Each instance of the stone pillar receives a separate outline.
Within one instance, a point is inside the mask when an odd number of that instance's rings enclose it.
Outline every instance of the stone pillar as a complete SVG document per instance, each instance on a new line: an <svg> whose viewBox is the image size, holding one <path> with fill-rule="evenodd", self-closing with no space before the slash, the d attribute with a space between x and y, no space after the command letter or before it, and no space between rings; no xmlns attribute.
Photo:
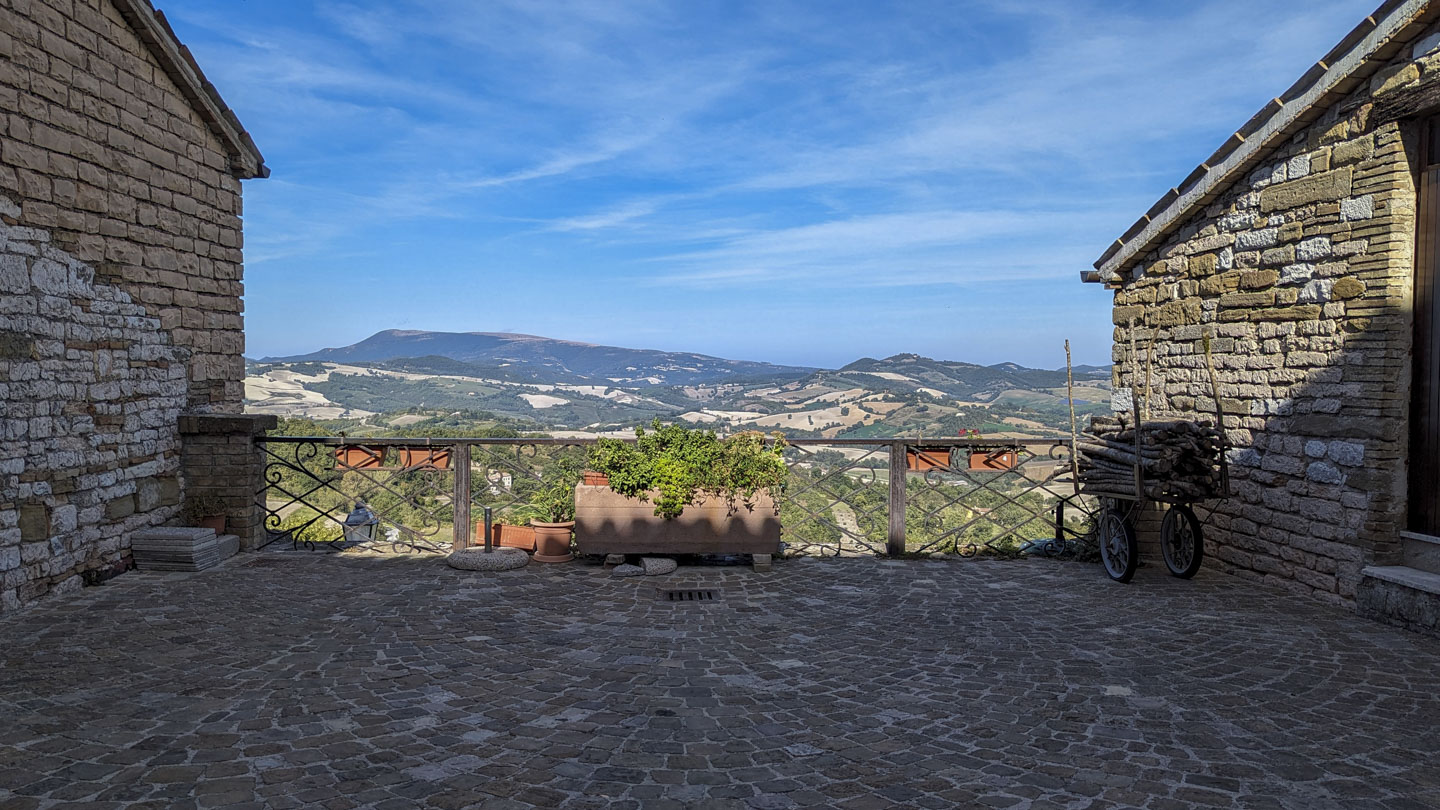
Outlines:
<svg viewBox="0 0 1440 810"><path fill-rule="evenodd" d="M180 416L182 478L184 499L207 496L219 499L225 506L228 533L239 536L241 550L254 551L263 541L263 510L258 503L258 493L263 489L264 454L254 441L256 437L275 427L278 421L275 415L190 414Z"/></svg>

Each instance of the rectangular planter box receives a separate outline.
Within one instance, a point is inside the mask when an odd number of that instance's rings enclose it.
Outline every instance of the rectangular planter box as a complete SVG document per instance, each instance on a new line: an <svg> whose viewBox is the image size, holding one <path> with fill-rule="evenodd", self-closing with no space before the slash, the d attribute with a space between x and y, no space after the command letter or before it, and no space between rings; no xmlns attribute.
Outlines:
<svg viewBox="0 0 1440 810"><path fill-rule="evenodd" d="M401 467L407 469L438 470L449 469L451 462L451 450L447 447L425 447L403 447L399 449Z"/></svg>
<svg viewBox="0 0 1440 810"><path fill-rule="evenodd" d="M758 494L748 502L730 504L717 500L709 500L687 507L679 517L669 521L654 515L654 504L618 494L606 487L581 485L576 486L576 545L580 554L723 554L727 553L778 554L780 538L780 523L774 500L767 495Z"/></svg>
<svg viewBox="0 0 1440 810"><path fill-rule="evenodd" d="M527 526L521 526L499 523L492 523L492 542L495 547L503 547L519 548L528 551L533 551L535 547L534 528ZM484 547L484 525L483 520L476 523L472 547Z"/></svg>
<svg viewBox="0 0 1440 810"><path fill-rule="evenodd" d="M906 452L906 465L908 471L927 471L933 469L944 469L950 467L952 449L944 447L907 447Z"/></svg>
<svg viewBox="0 0 1440 810"><path fill-rule="evenodd" d="M335 455L338 467L342 469L378 469L382 467L383 457L384 452L383 448L372 448L361 446L349 445L336 448Z"/></svg>
<svg viewBox="0 0 1440 810"><path fill-rule="evenodd" d="M1017 454L1013 448L999 448L995 449L972 451L969 456L969 469L981 471L986 470L1002 471L1015 469L1019 460Z"/></svg>

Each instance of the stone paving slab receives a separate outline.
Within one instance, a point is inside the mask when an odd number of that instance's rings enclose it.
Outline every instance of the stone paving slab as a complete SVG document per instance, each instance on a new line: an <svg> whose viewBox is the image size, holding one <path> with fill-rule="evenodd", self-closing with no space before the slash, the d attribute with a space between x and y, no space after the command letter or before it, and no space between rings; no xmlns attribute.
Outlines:
<svg viewBox="0 0 1440 810"><path fill-rule="evenodd" d="M745 567L686 568L664 577L624 579L580 562L482 574L449 569L440 557L397 559L289 554L235 558L203 574L131 573L63 602L45 604L0 621L0 808L651 808L1280 808L1440 808L1440 643L1209 572L1187 583L1146 568L1130 587L1110 583L1096 566L1051 562L788 561L761 575ZM656 587L720 589L716 602L672 603L656 600Z"/></svg>

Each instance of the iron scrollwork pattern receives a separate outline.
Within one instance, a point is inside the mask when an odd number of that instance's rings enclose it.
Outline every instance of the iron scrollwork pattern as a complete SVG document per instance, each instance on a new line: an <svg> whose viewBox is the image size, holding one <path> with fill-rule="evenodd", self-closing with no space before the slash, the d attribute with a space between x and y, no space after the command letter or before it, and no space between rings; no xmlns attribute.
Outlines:
<svg viewBox="0 0 1440 810"><path fill-rule="evenodd" d="M1062 440L1044 442L1022 440L985 445L973 444L952 447L948 466L937 466L909 476L907 483L907 550L920 553L945 552L966 556L1078 556L1089 542L1092 503L1076 494L1068 445Z"/></svg>
<svg viewBox="0 0 1440 810"><path fill-rule="evenodd" d="M872 556L885 554L888 519L888 444L881 442L866 446L793 440L786 448L786 462L791 471L790 479L780 499L781 534L787 553L817 556Z"/></svg>
<svg viewBox="0 0 1440 810"><path fill-rule="evenodd" d="M894 552L922 554L1069 556L1088 553L1095 499L1076 495L1067 444L1062 440L1001 440L990 444L969 440L857 440L793 439L784 454L792 476L778 498L785 553L818 556L881 556ZM350 439L311 437L266 437L258 440L266 461L261 500L271 541L289 539L295 548L335 550L356 545L395 552L447 553L456 541L472 537L477 543L485 507L498 522L520 524L538 516L530 506L542 488L578 479L591 439ZM373 540L343 531L345 520L356 500L363 502L379 520ZM892 514L903 500L904 515Z"/></svg>
<svg viewBox="0 0 1440 810"><path fill-rule="evenodd" d="M560 441L513 441L504 443L478 442L471 445L471 522L476 530L472 535L474 542L480 542L479 528L483 520L483 508L490 507L497 522L524 524L532 515L528 509L532 495L539 489L560 480L570 483L579 477L591 442L579 439Z"/></svg>
<svg viewBox="0 0 1440 810"><path fill-rule="evenodd" d="M289 539L294 548L336 550L356 546L395 553L444 553L452 546L445 531L453 521L453 476L443 444L420 446L349 442L340 439L268 437L258 441L265 458L264 485L259 496L269 543ZM347 533L345 521L357 501L369 508L376 520L371 538L366 526ZM346 449L360 451L360 462L346 457Z"/></svg>

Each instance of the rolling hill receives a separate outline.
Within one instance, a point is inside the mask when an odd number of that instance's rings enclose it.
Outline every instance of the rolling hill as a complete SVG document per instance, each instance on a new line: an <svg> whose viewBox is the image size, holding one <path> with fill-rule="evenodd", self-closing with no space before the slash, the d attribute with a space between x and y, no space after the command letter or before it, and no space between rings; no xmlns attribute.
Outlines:
<svg viewBox="0 0 1440 810"><path fill-rule="evenodd" d="M251 411L317 418L391 423L396 412L444 414L486 412L544 430L593 431L629 427L658 418L729 430L754 429L824 437L863 437L924 434L942 436L973 428L991 435L1057 434L1069 429L1065 373L1004 363L989 366L903 354L881 359L864 358L839 369L814 369L732 361L700 355L623 349L524 336L479 333L385 332L349 347L251 363L247 367L247 406ZM1108 410L1109 369L1087 367L1075 370L1075 401L1080 414ZM408 349L432 353L415 356L393 354Z"/></svg>
<svg viewBox="0 0 1440 810"><path fill-rule="evenodd" d="M411 358L446 358L473 366L479 370L521 368L536 382L596 382L637 386L694 385L733 380L787 379L813 372L813 368L777 365L761 362L735 361L700 354L614 347L511 333L459 333L388 329L347 347L324 349L304 355L263 359L265 363L326 362L354 365L380 363Z"/></svg>

